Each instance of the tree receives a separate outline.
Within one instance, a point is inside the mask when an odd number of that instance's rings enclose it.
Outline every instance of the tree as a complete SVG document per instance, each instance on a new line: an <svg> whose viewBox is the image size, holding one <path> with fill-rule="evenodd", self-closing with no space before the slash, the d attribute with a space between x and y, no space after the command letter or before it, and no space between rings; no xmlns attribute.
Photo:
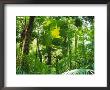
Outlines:
<svg viewBox="0 0 110 90"><path fill-rule="evenodd" d="M29 23L23 31L24 32L20 35L22 35L21 38L23 38L23 51L22 64L22 68L25 73L29 73L29 67L28 62L26 58L29 52L29 45L31 41L30 42L31 38L31 34L33 29L34 18L36 18L34 16L30 16Z"/></svg>

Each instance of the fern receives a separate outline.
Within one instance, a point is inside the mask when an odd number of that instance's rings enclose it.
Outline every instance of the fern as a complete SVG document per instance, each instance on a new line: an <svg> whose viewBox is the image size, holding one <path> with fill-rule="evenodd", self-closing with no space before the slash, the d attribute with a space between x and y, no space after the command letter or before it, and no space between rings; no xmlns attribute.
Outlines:
<svg viewBox="0 0 110 90"><path fill-rule="evenodd" d="M86 74L94 74L94 70L88 69L76 69L62 73L63 74L69 75L73 75Z"/></svg>

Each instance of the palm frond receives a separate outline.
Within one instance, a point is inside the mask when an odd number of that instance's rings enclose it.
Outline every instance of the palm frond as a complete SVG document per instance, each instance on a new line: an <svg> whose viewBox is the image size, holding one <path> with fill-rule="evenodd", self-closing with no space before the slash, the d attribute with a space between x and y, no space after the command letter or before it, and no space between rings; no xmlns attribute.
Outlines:
<svg viewBox="0 0 110 90"><path fill-rule="evenodd" d="M94 70L88 69L76 69L62 73L63 74L69 75L73 75L86 74L94 74Z"/></svg>

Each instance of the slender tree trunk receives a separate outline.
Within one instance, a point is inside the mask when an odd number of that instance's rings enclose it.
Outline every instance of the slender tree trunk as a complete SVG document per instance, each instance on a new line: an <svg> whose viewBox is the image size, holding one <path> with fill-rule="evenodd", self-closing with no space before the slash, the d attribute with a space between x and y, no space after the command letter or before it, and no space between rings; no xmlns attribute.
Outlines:
<svg viewBox="0 0 110 90"><path fill-rule="evenodd" d="M25 38L24 44L23 53L28 54L29 52L29 46L31 39L31 35L33 28L34 17L35 18L34 16L30 16L28 28L27 27Z"/></svg>
<svg viewBox="0 0 110 90"><path fill-rule="evenodd" d="M22 27L23 31L21 33L20 46L20 48L23 55L23 43L25 38L27 27L26 19L25 17L24 24L22 19L21 21L23 24L22 23Z"/></svg>
<svg viewBox="0 0 110 90"><path fill-rule="evenodd" d="M40 39L39 36L39 31L38 31L37 44L37 48L36 53L37 53L36 57L38 55L39 58L41 63L42 63L42 55L40 50L39 39Z"/></svg>
<svg viewBox="0 0 110 90"><path fill-rule="evenodd" d="M48 58L47 61L47 65L51 65L51 51L52 47L50 46L45 47L47 48L47 55L48 53L47 58Z"/></svg>
<svg viewBox="0 0 110 90"><path fill-rule="evenodd" d="M69 51L69 55L70 67L70 71L72 69L72 65L71 58L72 60L71 51L71 47L69 42L69 49L68 53Z"/></svg>
<svg viewBox="0 0 110 90"><path fill-rule="evenodd" d="M83 67L85 64L85 44L84 39L85 41L84 34L84 30L82 30L83 36L83 43L82 54L82 58L83 58L82 63Z"/></svg>
<svg viewBox="0 0 110 90"><path fill-rule="evenodd" d="M77 53L77 32L75 32L75 56Z"/></svg>
<svg viewBox="0 0 110 90"><path fill-rule="evenodd" d="M47 64L49 68L48 71L48 73L51 73L51 51L52 47L50 46L46 46L47 52Z"/></svg>
<svg viewBox="0 0 110 90"><path fill-rule="evenodd" d="M67 37L64 37L64 39L62 49L63 56L66 56L68 51L67 41Z"/></svg>
<svg viewBox="0 0 110 90"><path fill-rule="evenodd" d="M24 35L25 33L24 37L25 35L23 42L23 52L22 63L22 67L23 73L29 73L29 67L27 58L29 51L29 45L31 41L31 35L33 28L34 17L35 18L34 16L30 16L28 27L26 29Z"/></svg>
<svg viewBox="0 0 110 90"><path fill-rule="evenodd" d="M58 61L60 60L56 59L56 74L59 74L58 65Z"/></svg>
<svg viewBox="0 0 110 90"><path fill-rule="evenodd" d="M78 38L77 33L77 29L75 32L75 61L77 61L77 42ZM76 67L79 68L79 67L80 66Z"/></svg>

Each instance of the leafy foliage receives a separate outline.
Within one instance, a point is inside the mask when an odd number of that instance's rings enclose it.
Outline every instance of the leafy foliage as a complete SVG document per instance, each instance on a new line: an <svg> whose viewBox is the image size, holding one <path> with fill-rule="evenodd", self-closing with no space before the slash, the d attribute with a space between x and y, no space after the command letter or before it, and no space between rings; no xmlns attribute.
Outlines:
<svg viewBox="0 0 110 90"><path fill-rule="evenodd" d="M67 74L73 74L71 75L78 74L93 74L94 72L94 16L17 16L16 19L16 73L19 74Z"/></svg>

